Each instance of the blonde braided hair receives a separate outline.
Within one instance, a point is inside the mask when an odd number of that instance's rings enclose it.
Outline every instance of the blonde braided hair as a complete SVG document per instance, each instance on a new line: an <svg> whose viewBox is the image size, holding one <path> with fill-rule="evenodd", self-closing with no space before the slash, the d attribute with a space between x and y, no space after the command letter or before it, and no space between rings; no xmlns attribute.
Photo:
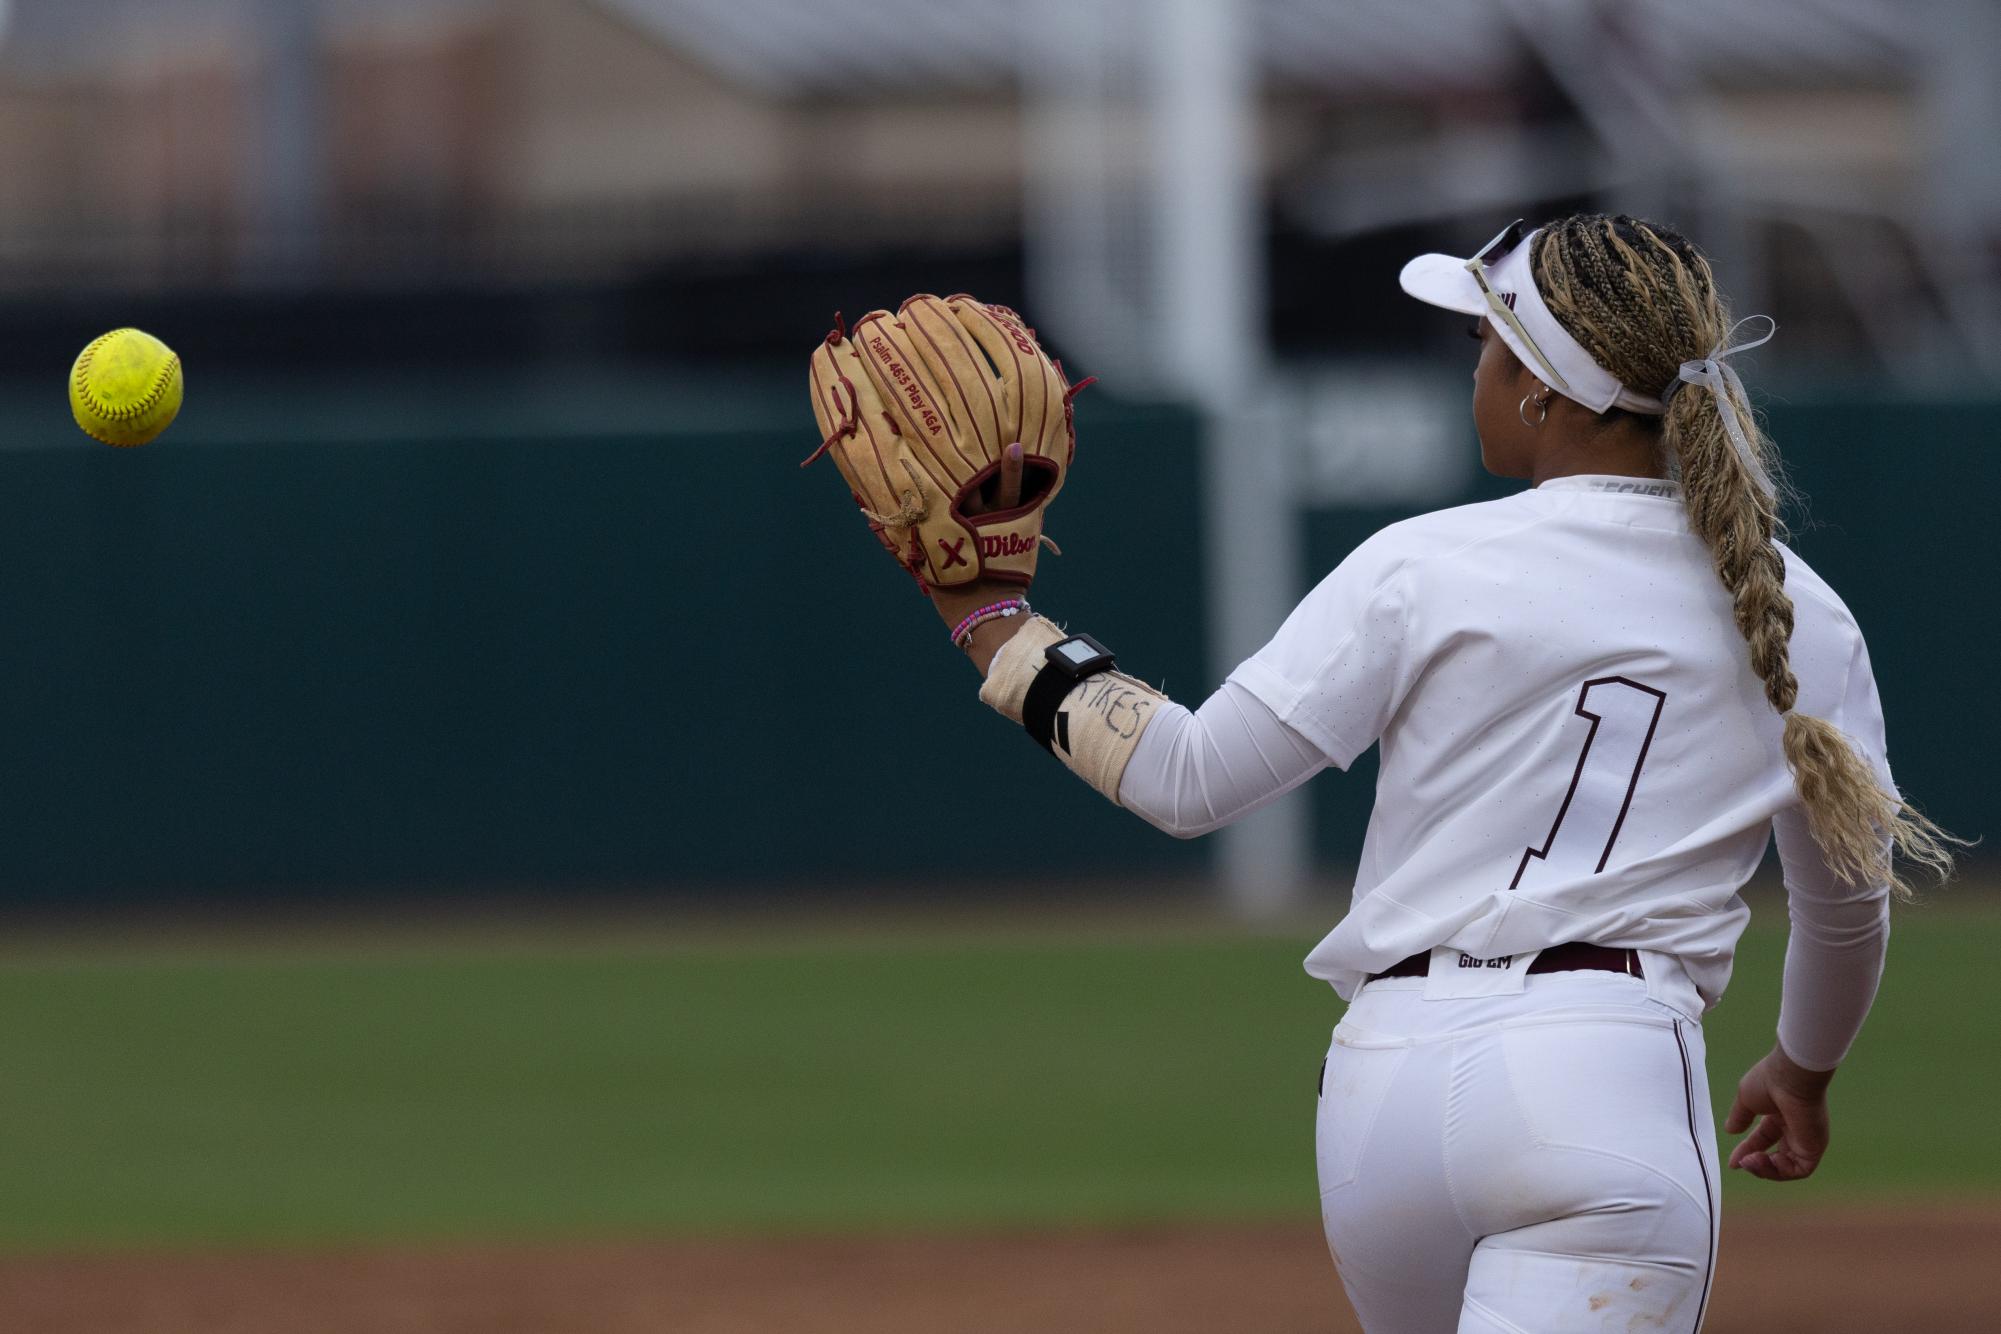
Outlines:
<svg viewBox="0 0 2001 1334"><path fill-rule="evenodd" d="M1659 426L1664 462L1678 474L1692 528L1706 542L1768 701L1784 718L1783 749L1814 836L1830 868L1854 886L1887 884L1900 899L1913 894L1895 861L1898 854L1945 879L1951 872L1953 838L1884 786L1844 734L1827 721L1794 712L1799 687L1788 657L1795 610L1784 586L1785 563L1774 539L1783 533L1778 494L1762 485L1730 441L1716 399L1708 389L1689 386L1672 396ZM1676 382L1681 362L1702 358L1723 341L1732 324L1707 260L1687 239L1664 227L1625 216L1576 215L1542 228L1531 257L1534 282L1551 312L1603 368L1640 393L1656 393ZM1731 398L1764 473L1779 479L1777 452L1735 386Z"/></svg>

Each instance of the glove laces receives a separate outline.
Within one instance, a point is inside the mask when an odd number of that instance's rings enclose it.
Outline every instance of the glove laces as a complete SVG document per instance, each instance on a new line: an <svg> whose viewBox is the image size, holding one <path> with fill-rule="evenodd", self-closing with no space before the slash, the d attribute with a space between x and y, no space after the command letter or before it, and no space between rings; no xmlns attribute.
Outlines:
<svg viewBox="0 0 2001 1334"><path fill-rule="evenodd" d="M1682 362L1676 378L1659 395L1665 407L1686 383L1706 388L1714 395L1727 436L1743 468L1766 497L1774 496L1776 489L1745 428L1735 405L1738 398L1748 402L1741 378L1726 359L1769 342L1776 334L1776 321L1767 315L1752 315L1738 321L1704 358ZM1739 329L1761 319L1768 326L1765 335L1749 342L1733 342Z"/></svg>

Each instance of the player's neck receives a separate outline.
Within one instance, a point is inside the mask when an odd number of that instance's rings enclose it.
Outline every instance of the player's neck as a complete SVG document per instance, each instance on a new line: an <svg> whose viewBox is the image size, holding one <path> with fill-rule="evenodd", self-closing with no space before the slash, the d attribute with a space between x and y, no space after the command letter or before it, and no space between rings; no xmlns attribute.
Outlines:
<svg viewBox="0 0 2001 1334"><path fill-rule="evenodd" d="M1659 479L1665 477L1656 433L1629 422L1601 429L1548 432L1534 460L1531 482L1536 485L1562 476L1601 475Z"/></svg>

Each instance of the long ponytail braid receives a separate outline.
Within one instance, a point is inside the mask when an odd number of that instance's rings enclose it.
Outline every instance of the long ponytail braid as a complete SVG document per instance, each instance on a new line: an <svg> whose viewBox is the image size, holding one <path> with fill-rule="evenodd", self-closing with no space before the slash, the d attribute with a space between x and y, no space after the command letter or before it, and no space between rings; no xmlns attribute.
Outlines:
<svg viewBox="0 0 2001 1334"><path fill-rule="evenodd" d="M1884 786L1846 737L1829 722L1795 712L1799 686L1789 661L1795 609L1784 587L1785 564L1775 540L1783 530L1778 508L1783 488L1775 449L1734 387L1728 391L1756 458L1752 466L1734 448L1712 392L1690 386L1672 396L1660 430L1665 461L1678 473L1691 526L1708 547L1768 701L1784 718L1783 749L1814 836L1831 869L1854 885L1888 884L1900 899L1913 893L1895 861L1898 854L1944 878L1952 872L1951 837ZM1725 336L1731 322L1706 258L1685 239L1667 228L1625 216L1578 215L1550 224L1539 233L1532 259L1534 281L1553 315L1606 371L1640 392L1656 393L1675 381L1681 362L1705 357Z"/></svg>

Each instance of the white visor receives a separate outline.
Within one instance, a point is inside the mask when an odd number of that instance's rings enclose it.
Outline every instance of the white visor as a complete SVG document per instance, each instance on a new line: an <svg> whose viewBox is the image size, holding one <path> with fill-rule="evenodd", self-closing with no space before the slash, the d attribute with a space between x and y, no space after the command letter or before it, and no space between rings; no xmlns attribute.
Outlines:
<svg viewBox="0 0 2001 1334"><path fill-rule="evenodd" d="M1599 414L1617 408L1655 416L1666 411L1661 399L1627 389L1568 334L1545 305L1530 276L1534 232L1485 270L1489 285L1509 306L1552 369L1567 383L1549 386ZM1399 281L1404 291L1417 299L1448 310L1484 318L1525 367L1542 379L1542 362L1507 322L1493 318L1486 296L1464 259L1433 252L1415 257L1404 266Z"/></svg>

